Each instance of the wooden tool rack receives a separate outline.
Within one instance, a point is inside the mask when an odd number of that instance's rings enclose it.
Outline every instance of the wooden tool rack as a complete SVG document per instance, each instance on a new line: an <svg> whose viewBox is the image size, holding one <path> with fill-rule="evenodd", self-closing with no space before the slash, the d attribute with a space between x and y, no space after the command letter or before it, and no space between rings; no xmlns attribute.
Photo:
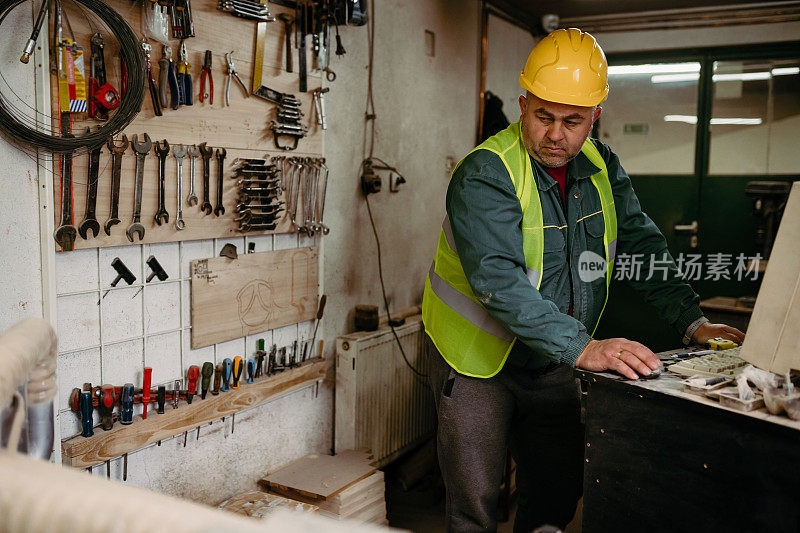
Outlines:
<svg viewBox="0 0 800 533"><path fill-rule="evenodd" d="M292 74L284 71L284 27L280 22L267 23L261 83L279 92L294 94L302 102L303 120L310 129L294 151L281 151L275 147L269 125L275 114L275 105L251 94L247 97L234 79L230 88L230 106L225 106L226 53L233 52L237 73L251 89L257 22L232 16L216 9L216 2L198 2L192 6L196 36L185 40L193 81L193 105L165 109L162 116L155 116L146 83L141 112L124 131L129 141L138 133L140 143L146 132L153 143L166 139L170 145L198 145L205 141L209 147L226 149L223 192L224 216L205 215L199 209L202 198L202 159L197 157L194 178L200 204L190 207L185 200L189 190L190 164L188 156L184 158L182 199L185 230L177 230L174 223L176 212L176 160L170 152L166 164L166 207L170 217L168 223L158 226L153 219L158 207L158 159L152 149L145 161L141 218L146 230L142 243L152 243L242 236L235 221L236 180L232 178L233 161L238 157L261 158L278 155L305 157L321 157L323 146L323 131L314 121L312 91L321 85L320 71L309 71L307 92L299 93L297 67ZM126 229L132 220L135 177L135 155L130 147L123 156L119 202L120 223L112 228L110 237L102 229L110 211L111 155L104 145L101 154L97 196L96 217L102 227L97 237L75 239L74 249L127 245ZM105 63L109 82L119 90L120 78L117 42L108 30L75 9L74 4L65 4L76 40L84 49L87 78L89 74L89 39L99 26L105 40ZM77 229L84 217L87 192L88 153L73 157L73 224ZM140 34L142 14L141 1L108 0L109 6L118 11L136 33ZM212 50L213 102L200 102L200 77L205 50ZM59 226L61 214L61 180L59 165L54 163L55 226ZM83 114L72 114L72 133L77 134L100 124ZM274 230L248 232L247 236L292 232L297 230L285 214ZM53 129L58 132L58 97L57 76L51 74ZM213 158L210 171L210 197L213 205L217 188L217 162ZM162 55L160 42L150 41L154 75L158 76L158 60ZM179 57L179 40L171 39L172 57L176 62ZM270 11L276 16L287 9L270 2Z"/></svg>
<svg viewBox="0 0 800 533"><path fill-rule="evenodd" d="M308 360L296 367L271 376L257 379L251 384L241 383L238 389L234 389L214 395L209 393L203 401L198 394L190 405L182 400L176 410L166 405L164 414L157 414L152 407L146 420L139 415L135 416L131 425L116 424L109 432L96 427L93 437L77 435L62 441L62 464L78 468L87 468L138 450L156 442L175 436L216 420L262 404L270 400L308 386L323 379L326 371L326 361L320 357Z"/></svg>

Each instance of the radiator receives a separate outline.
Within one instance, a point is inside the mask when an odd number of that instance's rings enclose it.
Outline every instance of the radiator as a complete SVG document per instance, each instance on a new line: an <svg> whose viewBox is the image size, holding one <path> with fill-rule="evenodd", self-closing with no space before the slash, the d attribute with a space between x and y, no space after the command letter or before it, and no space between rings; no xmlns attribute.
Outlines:
<svg viewBox="0 0 800 533"><path fill-rule="evenodd" d="M372 452L378 468L384 466L433 435L435 428L435 411L433 397L425 379L414 374L405 363L389 326L373 332L359 332L338 337L336 347L336 369L334 451L366 448ZM427 374L428 358L424 356L424 333L420 314L406 318L405 324L395 329L408 359L422 374Z"/></svg>

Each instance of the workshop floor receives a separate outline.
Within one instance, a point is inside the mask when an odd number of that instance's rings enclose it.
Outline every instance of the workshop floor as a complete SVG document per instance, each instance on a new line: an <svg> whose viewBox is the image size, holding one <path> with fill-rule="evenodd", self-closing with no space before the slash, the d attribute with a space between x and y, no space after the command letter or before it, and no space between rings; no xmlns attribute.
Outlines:
<svg viewBox="0 0 800 533"><path fill-rule="evenodd" d="M390 527L404 529L419 533L438 533L447 531L444 519L445 509L444 489L440 479L436 479L431 475L426 476L418 485L408 491L404 491L398 480L387 474L387 490L386 494L387 512ZM566 529L566 533L580 533L581 512L582 508L579 504L576 516ZM498 525L498 533L511 533L513 529L513 517L517 507L513 505L510 513L511 519Z"/></svg>

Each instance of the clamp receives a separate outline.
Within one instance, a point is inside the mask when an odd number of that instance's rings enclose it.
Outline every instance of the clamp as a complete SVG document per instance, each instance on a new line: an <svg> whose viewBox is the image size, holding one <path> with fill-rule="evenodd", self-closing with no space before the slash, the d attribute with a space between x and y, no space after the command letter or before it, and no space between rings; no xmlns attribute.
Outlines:
<svg viewBox="0 0 800 533"><path fill-rule="evenodd" d="M213 105L214 88L213 79L213 75L211 70L212 64L212 54L211 50L206 50L204 54L204 61L201 73L200 99L201 103L208 97L209 103ZM205 90L206 77L208 80L210 90L207 94Z"/></svg>

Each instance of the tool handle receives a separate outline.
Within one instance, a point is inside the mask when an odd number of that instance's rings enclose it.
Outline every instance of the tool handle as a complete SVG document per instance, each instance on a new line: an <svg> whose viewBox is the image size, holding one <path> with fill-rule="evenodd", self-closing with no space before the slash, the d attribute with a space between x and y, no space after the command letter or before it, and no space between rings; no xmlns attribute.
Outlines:
<svg viewBox="0 0 800 533"><path fill-rule="evenodd" d="M195 365L191 365L187 373L187 396L186 394L187 403L191 404L193 396L195 395L197 382L200 375L200 368Z"/></svg>
<svg viewBox="0 0 800 533"><path fill-rule="evenodd" d="M185 70L182 87L183 105L193 105L193 83L188 62L185 65Z"/></svg>
<svg viewBox="0 0 800 533"><path fill-rule="evenodd" d="M253 359L249 359L247 362L247 373L248 377L247 381L248 385L253 383L253 378L255 377L256 365L255 361Z"/></svg>
<svg viewBox="0 0 800 533"><path fill-rule="evenodd" d="M216 366L215 370L214 379L214 387L211 391L212 395L218 395L220 391L223 371L223 367L221 364Z"/></svg>
<svg viewBox="0 0 800 533"><path fill-rule="evenodd" d="M224 358L223 363L222 388L220 390L224 392L230 390L229 386L230 378L231 378L232 362L230 358Z"/></svg>
<svg viewBox="0 0 800 533"><path fill-rule="evenodd" d="M142 402L143 405L142 418L145 419L147 418L147 411L149 406L150 396L150 392L152 376L152 367L144 367L143 381Z"/></svg>
<svg viewBox="0 0 800 533"><path fill-rule="evenodd" d="M125 425L131 424L133 416L134 392L134 385L131 383L127 383L122 387L121 400L120 422Z"/></svg>
<svg viewBox="0 0 800 533"><path fill-rule="evenodd" d="M161 57L158 61L159 69L158 82L158 86L160 101L162 108L166 108L169 104L168 93L168 75L170 68L170 61L165 57Z"/></svg>
<svg viewBox="0 0 800 533"><path fill-rule="evenodd" d="M114 388L112 385L107 384L102 386L98 406L98 411L100 415L101 427L106 431L112 429L113 425L113 418L112 418L114 403L115 403Z"/></svg>
<svg viewBox="0 0 800 533"><path fill-rule="evenodd" d="M163 414L166 400L166 387L162 385L158 387L157 394L157 414Z"/></svg>
<svg viewBox="0 0 800 533"><path fill-rule="evenodd" d="M243 361L240 356L236 356L233 361L233 378L232 389L239 389L239 382L242 374L243 368Z"/></svg>
<svg viewBox="0 0 800 533"><path fill-rule="evenodd" d="M201 372L202 376L201 385L201 399L205 399L206 396L211 383L211 379L213 375L214 371L214 365L210 362L204 362Z"/></svg>
<svg viewBox="0 0 800 533"><path fill-rule="evenodd" d="M171 99L170 100L170 106L174 109L178 109L182 99L181 88L178 77L176 73L175 63L171 61L169 71L169 82Z"/></svg>
<svg viewBox="0 0 800 533"><path fill-rule="evenodd" d="M92 391L81 391L80 396L79 403L82 428L82 436L87 437L91 437L93 434L93 424L92 413L93 409L92 400Z"/></svg>

